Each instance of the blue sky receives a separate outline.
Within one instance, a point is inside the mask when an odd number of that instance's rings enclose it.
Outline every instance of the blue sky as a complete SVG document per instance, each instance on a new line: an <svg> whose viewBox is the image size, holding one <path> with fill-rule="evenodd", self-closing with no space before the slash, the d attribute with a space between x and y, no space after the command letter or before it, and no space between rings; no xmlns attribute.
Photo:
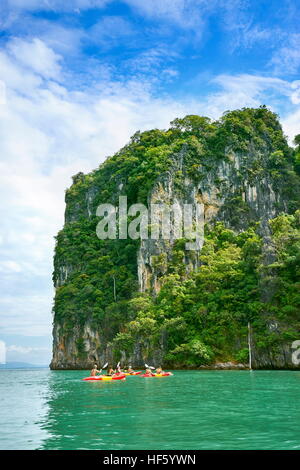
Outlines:
<svg viewBox="0 0 300 470"><path fill-rule="evenodd" d="M280 114L284 129L290 140L300 131L300 5L293 0L74 0L2 0L0 6L0 115L1 203L0 268L1 285L0 308L0 339L7 344L7 360L43 363L50 361L53 288L51 284L52 261L55 233L62 227L64 211L64 189L70 185L70 176L80 171L90 171L126 143L135 130L157 127L166 128L171 119L189 114L199 114L217 118L227 109L265 104Z"/></svg>

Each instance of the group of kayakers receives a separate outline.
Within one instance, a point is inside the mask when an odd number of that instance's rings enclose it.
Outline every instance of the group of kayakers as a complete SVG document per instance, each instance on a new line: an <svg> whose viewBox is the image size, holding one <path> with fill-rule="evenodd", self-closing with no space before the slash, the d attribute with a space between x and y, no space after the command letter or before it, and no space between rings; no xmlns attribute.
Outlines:
<svg viewBox="0 0 300 470"><path fill-rule="evenodd" d="M121 368L119 364L117 365L116 369L111 368L113 367L107 367L108 366L106 365L100 370L98 370L98 368L97 364L95 364L92 369L90 373L90 377L95 377L102 373L102 370L106 368L107 372L105 375L108 376L128 375L132 375L141 374L141 373L142 372L133 370L131 366L129 366L126 368ZM150 376L161 375L165 374L161 367L154 368L150 368L149 366L145 368L145 372L142 376ZM168 373L168 375L173 375L170 373Z"/></svg>

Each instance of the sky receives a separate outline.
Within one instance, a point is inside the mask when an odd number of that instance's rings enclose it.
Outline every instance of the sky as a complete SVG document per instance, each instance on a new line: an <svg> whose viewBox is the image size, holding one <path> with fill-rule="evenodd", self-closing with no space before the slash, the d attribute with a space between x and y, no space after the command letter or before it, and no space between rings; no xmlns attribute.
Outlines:
<svg viewBox="0 0 300 470"><path fill-rule="evenodd" d="M153 128L167 128L170 121L188 114L198 114L217 119L227 110L264 104L279 114L285 132L291 144L295 135L300 133L300 3L291 0L6 0L0 1L0 166L1 227L0 240L0 340L6 344L6 360L48 364L51 357L51 343L53 292L52 281L54 237L64 222L64 191L71 183L71 176L80 171L89 172L126 143L135 131Z"/></svg>

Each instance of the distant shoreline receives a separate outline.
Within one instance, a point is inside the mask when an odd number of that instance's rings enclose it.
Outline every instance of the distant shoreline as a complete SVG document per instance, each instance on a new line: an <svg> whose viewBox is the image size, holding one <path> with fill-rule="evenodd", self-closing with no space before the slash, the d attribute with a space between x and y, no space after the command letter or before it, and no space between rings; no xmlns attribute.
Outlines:
<svg viewBox="0 0 300 470"><path fill-rule="evenodd" d="M40 369L49 368L49 365L45 364L40 364L36 365L36 364L12 362L10 364L9 362L5 364L0 364L0 371L3 370L12 370L21 369L19 370L28 369Z"/></svg>

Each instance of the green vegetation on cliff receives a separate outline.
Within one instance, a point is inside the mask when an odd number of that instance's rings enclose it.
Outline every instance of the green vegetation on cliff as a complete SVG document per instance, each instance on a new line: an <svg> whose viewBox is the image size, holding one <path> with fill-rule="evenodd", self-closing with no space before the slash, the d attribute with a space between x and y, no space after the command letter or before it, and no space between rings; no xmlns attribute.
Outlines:
<svg viewBox="0 0 300 470"><path fill-rule="evenodd" d="M276 348L288 341L291 342L299 337L300 324L300 210L293 216L281 215L271 221L272 233L271 242L276 251L276 262L265 265L262 249L262 240L254 227L238 234L218 223L206 235L206 241L200 256L201 266L187 278L182 272L183 253L178 246L174 250L174 262L161 280L162 287L157 297L152 297L147 294L137 296L129 302L132 308L138 306L136 316L115 339L116 350L130 350L136 342L144 342L147 348L159 347L161 337L166 334L167 346L166 361L177 366L206 364L216 360L221 361L228 360L248 362L247 332L247 323L251 323L258 351L262 353L267 349L276 352ZM270 301L263 301L264 290L268 290L273 283ZM284 327L277 328L277 322L284 322Z"/></svg>
<svg viewBox="0 0 300 470"><path fill-rule="evenodd" d="M299 136L294 140L297 146L294 150L288 146L277 117L265 107L228 112L216 123L198 115L175 119L168 130L153 130L135 134L127 145L88 176L80 173L73 178L73 185L66 192L66 219L64 227L57 236L53 278L56 289L54 309L54 326L55 330L53 367L84 367L108 354L110 358L141 361L145 358L159 357L171 366L197 366L225 360L244 362L248 361L247 326L251 322L256 357L267 357L266 364L284 350L286 344L299 339L300 329L300 184ZM140 240L98 240L96 233L96 208L101 203L117 204L120 195L127 195L129 205L138 202L146 204L157 181L171 171L175 193L184 199L184 183L187 179L198 188L201 196L204 187L215 188L221 201L214 217L206 221L205 242L197 263L197 269L187 269L185 240L176 240L169 250L151 255L152 275L160 287L154 290L151 282L145 292L140 292L137 275ZM98 333L91 341L86 335L86 326ZM249 199L249 189L254 188L258 196ZM74 345L66 352L71 341ZM58 349L62 355L57 359Z"/></svg>

